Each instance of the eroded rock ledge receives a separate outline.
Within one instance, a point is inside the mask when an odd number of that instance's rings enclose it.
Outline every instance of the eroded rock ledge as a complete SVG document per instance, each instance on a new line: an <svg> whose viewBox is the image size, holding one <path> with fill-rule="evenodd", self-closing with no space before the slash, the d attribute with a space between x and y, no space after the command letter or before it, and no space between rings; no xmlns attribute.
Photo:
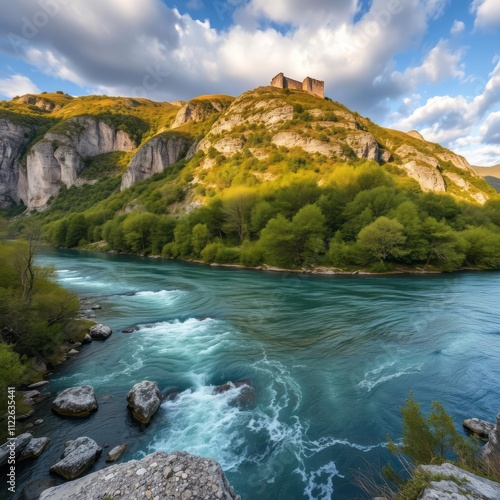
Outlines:
<svg viewBox="0 0 500 500"><path fill-rule="evenodd" d="M184 452L174 452L169 454L160 451L145 457L139 461L134 460L121 464L111 466L76 480L46 490L40 495L40 500L86 500L101 499L105 497L131 499L155 499L159 500L180 499L203 499L240 500L240 496L235 493L224 474L219 464L213 460L197 457Z"/></svg>

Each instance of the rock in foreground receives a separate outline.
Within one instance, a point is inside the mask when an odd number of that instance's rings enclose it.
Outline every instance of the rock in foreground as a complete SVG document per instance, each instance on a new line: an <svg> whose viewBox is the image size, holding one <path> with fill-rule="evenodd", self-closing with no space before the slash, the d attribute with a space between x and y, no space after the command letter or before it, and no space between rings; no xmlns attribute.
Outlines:
<svg viewBox="0 0 500 500"><path fill-rule="evenodd" d="M80 387L68 388L61 392L56 398L52 404L52 409L57 413L64 416L79 417L87 417L91 412L96 411L98 407L93 388L90 386L82 386Z"/></svg>
<svg viewBox="0 0 500 500"><path fill-rule="evenodd" d="M143 381L134 385L130 390L127 397L128 406L131 408L133 416L136 420L142 423L147 424L158 409L161 403L162 398L161 393L156 383L151 381Z"/></svg>
<svg viewBox="0 0 500 500"><path fill-rule="evenodd" d="M69 480L75 479L83 473L96 462L102 451L95 441L88 437L79 437L74 441L70 441L63 453L60 460L50 468L50 471L56 473ZM65 496L52 498L66 498Z"/></svg>
<svg viewBox="0 0 500 500"><path fill-rule="evenodd" d="M467 500L471 499L496 500L500 499L500 484L478 476L448 463L438 466L426 465L420 467L425 471L439 478L434 481L431 481L430 485L419 498L421 500Z"/></svg>
<svg viewBox="0 0 500 500"><path fill-rule="evenodd" d="M215 461L194 456L184 452L176 452L169 454L159 451L139 461L132 461L108 467L77 480L44 491L39 500L81 500L95 498L112 497L146 499L150 498L171 499L204 499L239 500L240 498L229 484L219 464Z"/></svg>

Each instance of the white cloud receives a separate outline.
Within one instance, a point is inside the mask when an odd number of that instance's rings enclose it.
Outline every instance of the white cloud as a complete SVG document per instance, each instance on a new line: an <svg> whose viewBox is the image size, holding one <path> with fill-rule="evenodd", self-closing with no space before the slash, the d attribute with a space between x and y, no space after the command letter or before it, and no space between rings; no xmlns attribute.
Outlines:
<svg viewBox="0 0 500 500"><path fill-rule="evenodd" d="M326 81L327 94L362 112L372 114L389 99L403 95L422 82L436 82L449 77L461 77L460 52L451 52L443 41L427 55L422 65L402 73L394 72L394 57L424 35L430 19L440 15L447 0L373 0L368 12L358 13L359 0L342 0L334 3L329 0L251 0L247 3L240 0L226 0L258 24L267 20L260 28L234 25L223 31L214 30L208 22L201 22L167 7L159 0L108 0L75 0L62 6L29 36L21 19L33 20L40 10L38 3L30 0L17 0L6 5L0 19L0 32L26 36L24 42L8 46L8 39L0 42L0 47L23 58L43 72L88 88L107 89L108 93L138 95L161 100L184 99L211 92L236 94L253 87L266 84L279 70L299 79L309 75ZM269 21L286 24L280 32L269 26Z"/></svg>
<svg viewBox="0 0 500 500"><path fill-rule="evenodd" d="M29 94L33 94L40 93L40 89L27 77L19 74L15 74L0 80L0 95L9 98L20 95Z"/></svg>
<svg viewBox="0 0 500 500"><path fill-rule="evenodd" d="M471 10L476 13L475 27L481 29L490 29L500 26L500 2L497 0L474 0L471 6Z"/></svg>
<svg viewBox="0 0 500 500"><path fill-rule="evenodd" d="M494 144L500 147L500 111L490 114L480 129L482 137L482 142L489 144ZM500 162L500 157L498 158L499 162Z"/></svg>
<svg viewBox="0 0 500 500"><path fill-rule="evenodd" d="M500 61L491 73L489 79L478 94L474 97L456 96L436 96L431 98L423 105L414 110L409 117L401 119L392 125L396 128L406 131L413 129L419 130L428 140L440 143L467 156L471 162L478 164L488 164L499 163L498 153L500 145L500 111L495 110L500 103Z"/></svg>
<svg viewBox="0 0 500 500"><path fill-rule="evenodd" d="M455 20L450 31L451 35L457 36L458 35L462 33L465 29L465 23L461 21L457 20Z"/></svg>
<svg viewBox="0 0 500 500"><path fill-rule="evenodd" d="M465 75L461 63L463 55L462 51L451 52L446 41L441 40L428 54L421 66L407 69L400 77L406 82L409 87L415 87L421 83L436 83L451 78L463 78Z"/></svg>

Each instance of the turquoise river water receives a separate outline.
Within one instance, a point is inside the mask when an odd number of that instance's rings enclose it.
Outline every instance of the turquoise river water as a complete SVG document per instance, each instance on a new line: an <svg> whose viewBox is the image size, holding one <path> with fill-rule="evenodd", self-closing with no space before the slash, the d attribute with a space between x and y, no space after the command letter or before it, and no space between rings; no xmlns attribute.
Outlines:
<svg viewBox="0 0 500 500"><path fill-rule="evenodd" d="M37 461L19 466L18 485L49 477L48 470L63 450L63 441L89 435L101 445L129 444L122 461L140 457L157 450L183 450L219 461L235 489L245 499L343 499L366 498L356 484L357 475L383 466L391 457L384 447L387 433L398 439L401 434L400 408L411 389L426 412L432 400L440 400L457 424L471 416L492 420L500 410L498 383L500 376L500 273L469 273L431 276L327 277L227 269L149 259L64 251L44 251L38 261L55 266L58 282L80 295L102 305L96 320L114 328L111 338L81 347L81 353L54 373L46 390L55 393L67 387L92 384L101 407L87 419L69 420L50 413L50 400L42 404L39 415L45 422L35 429L38 436L47 435L53 439L49 448ZM125 397L132 384L145 379L156 381L162 391L179 389L177 400L164 402L150 426L143 430L133 423L127 411ZM235 404L240 388L213 395L214 386L239 379L251 379L257 396L254 404L246 407ZM105 451L92 471L104 467ZM127 326L138 327L133 334L120 333Z"/></svg>

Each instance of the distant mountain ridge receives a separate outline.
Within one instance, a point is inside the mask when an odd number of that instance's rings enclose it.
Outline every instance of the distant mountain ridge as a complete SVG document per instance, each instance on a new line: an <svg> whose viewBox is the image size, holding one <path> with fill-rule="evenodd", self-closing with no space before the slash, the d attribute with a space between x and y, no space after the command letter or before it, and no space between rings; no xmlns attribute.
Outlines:
<svg viewBox="0 0 500 500"><path fill-rule="evenodd" d="M498 192L500 192L500 164L495 166L489 167L474 167L477 172Z"/></svg>

